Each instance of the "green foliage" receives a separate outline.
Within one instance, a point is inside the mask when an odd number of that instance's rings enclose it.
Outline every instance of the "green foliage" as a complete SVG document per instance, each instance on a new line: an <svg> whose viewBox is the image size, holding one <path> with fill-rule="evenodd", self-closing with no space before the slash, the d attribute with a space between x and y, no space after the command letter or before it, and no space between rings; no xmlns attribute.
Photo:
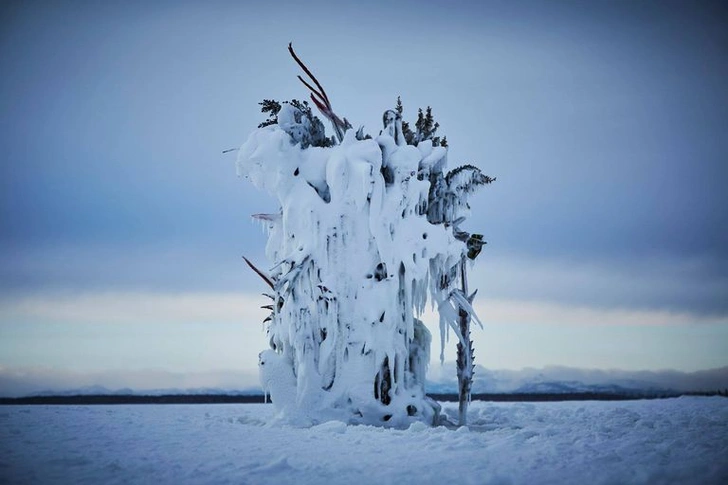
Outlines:
<svg viewBox="0 0 728 485"><path fill-rule="evenodd" d="M407 121L402 120L402 132L405 139L406 143L410 145L415 144L415 133L411 129ZM395 110L401 118L402 117L403 111L403 106L399 95L397 99L397 104Z"/></svg>
<svg viewBox="0 0 728 485"><path fill-rule="evenodd" d="M278 124L277 115L280 111L281 107L280 103L274 100L265 99L259 103L262 113L268 113L269 118L258 125L258 128L262 128L274 124Z"/></svg>
<svg viewBox="0 0 728 485"><path fill-rule="evenodd" d="M418 116L415 125L415 131L412 130L408 122L402 120L402 131L407 144L414 145L426 140L431 140L433 146L437 146L448 147L446 137L441 138L435 135L439 127L439 123L436 122L432 113L432 109L429 105L425 110L418 109ZM401 117L403 113L403 106L401 101L401 97L398 96L395 110Z"/></svg>
<svg viewBox="0 0 728 485"><path fill-rule="evenodd" d="M401 100L401 96L398 96L397 100L397 104L395 108L395 111L401 116L403 112L403 106Z"/></svg>
<svg viewBox="0 0 728 485"><path fill-rule="evenodd" d="M334 139L325 136L325 129L323 123L312 113L311 108L307 101L300 101L295 99L288 101L279 102L275 100L264 99L259 105L261 106L261 112L268 115L268 119L259 124L257 128L261 128L275 124L278 124L278 116L283 104L289 104L298 110L301 114L301 119L308 118L314 130L321 133L322 136L313 135L311 138L310 146L325 147L330 147L336 144ZM303 148L310 145L304 144L301 144Z"/></svg>
<svg viewBox="0 0 728 485"><path fill-rule="evenodd" d="M355 134L355 138L360 141L365 140L372 139L372 138L369 134L365 134L363 130L363 126L357 130Z"/></svg>
<svg viewBox="0 0 728 485"><path fill-rule="evenodd" d="M477 186L493 183L497 178L492 178L482 173L479 168L469 164L465 164L450 171L445 177L445 181L450 190L459 194L471 194Z"/></svg>
<svg viewBox="0 0 728 485"><path fill-rule="evenodd" d="M471 234L466 242L467 250L468 248L467 257L473 261L480 253L483 245L487 244L483 239L483 234Z"/></svg>
<svg viewBox="0 0 728 485"><path fill-rule="evenodd" d="M418 111L418 117L415 125L417 133L416 134L417 141L432 140L435 133L439 127L439 123L435 122L432 114L432 110L430 106L428 106L423 114L421 107Z"/></svg>

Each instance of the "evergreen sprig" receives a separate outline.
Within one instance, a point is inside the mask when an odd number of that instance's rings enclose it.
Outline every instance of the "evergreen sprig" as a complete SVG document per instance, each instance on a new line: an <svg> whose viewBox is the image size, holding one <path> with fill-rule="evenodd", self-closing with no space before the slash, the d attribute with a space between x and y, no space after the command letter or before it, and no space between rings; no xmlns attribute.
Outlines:
<svg viewBox="0 0 728 485"><path fill-rule="evenodd" d="M312 113L311 107L306 100L302 101L295 99L288 101L279 102L275 100L265 99L262 102L258 103L261 107L261 112L268 115L268 119L259 124L257 128L261 128L275 124L278 124L278 116L283 104L289 104L301 112L302 116L307 118L311 121L312 125L320 125L322 135L325 129L319 118ZM335 145L335 141L331 138L323 136L320 139L316 138L312 139L312 146L325 147L330 147Z"/></svg>
<svg viewBox="0 0 728 485"><path fill-rule="evenodd" d="M418 109L418 115L415 124L415 131L412 130L408 122L402 120L402 132L408 145L416 145L421 142L427 140L431 140L433 146L438 146L447 147L447 140L444 136L441 138L435 135L440 125L434 119L431 106L427 106L424 112L422 108ZM401 117L403 113L403 106L400 95L398 96L395 110Z"/></svg>
<svg viewBox="0 0 728 485"><path fill-rule="evenodd" d="M277 101L268 99L264 99L262 102L258 103L261 107L261 113L268 113L269 118L258 125L258 128L262 128L274 124L278 123L277 116L281 108L281 104Z"/></svg>
<svg viewBox="0 0 728 485"><path fill-rule="evenodd" d="M490 184L497 179L483 174L479 168L469 164L465 164L450 171L445 177L445 181L450 190L457 192L472 193L477 186Z"/></svg>

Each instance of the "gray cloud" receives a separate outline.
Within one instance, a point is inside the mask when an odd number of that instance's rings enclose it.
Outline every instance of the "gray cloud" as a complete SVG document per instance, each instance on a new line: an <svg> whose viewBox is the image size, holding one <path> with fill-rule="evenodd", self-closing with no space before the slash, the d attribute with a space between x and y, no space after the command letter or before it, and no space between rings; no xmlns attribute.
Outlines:
<svg viewBox="0 0 728 485"><path fill-rule="evenodd" d="M541 259L523 256L517 253L504 253L495 248L486 248L471 272L472 286L479 289L481 295L497 298L558 302L562 304L608 309L656 310L678 313L690 313L700 317L714 317L720 319L728 319L728 303L725 297L728 293L728 278L722 268L716 268L710 259L666 259L662 258L635 260L604 259L589 263L576 261L565 258Z"/></svg>
<svg viewBox="0 0 728 485"><path fill-rule="evenodd" d="M1 143L4 148L0 213L0 270L3 292L55 288L256 289L257 280L236 265L243 253L262 260L263 236L248 220L249 213L275 210L274 202L234 176L233 159L219 151L239 144L260 119L256 103L264 97L292 98L305 95L284 47L292 38L327 86L336 110L375 133L382 110L402 94L407 116L413 117L417 106L432 104L451 145L451 164L474 162L499 180L473 200L472 230L484 233L489 244L477 271L483 291L502 297L540 299L600 306L644 307L725 315L728 273L728 203L722 183L726 178L728 95L723 87L728 68L724 9L708 3L489 3L452 8L444 3L424 7L411 1L367 6L342 3L335 9L289 4L264 9L221 3L212 8L176 3L15 5L5 11L0 48Z"/></svg>

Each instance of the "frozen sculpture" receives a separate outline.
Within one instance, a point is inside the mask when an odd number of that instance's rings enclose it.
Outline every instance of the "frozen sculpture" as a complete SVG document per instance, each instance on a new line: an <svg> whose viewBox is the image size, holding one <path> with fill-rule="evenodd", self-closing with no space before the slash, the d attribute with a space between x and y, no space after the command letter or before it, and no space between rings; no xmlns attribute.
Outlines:
<svg viewBox="0 0 728 485"><path fill-rule="evenodd" d="M280 419L305 426L329 420L400 427L415 421L439 424L439 405L424 394L425 375L430 356L431 334L419 318L429 297L439 311L441 344L451 329L457 337L460 402L460 424L464 424L472 377L471 319L478 321L472 307L473 294L468 294L466 268L484 245L481 235L467 233L458 228L470 210L466 199L477 187L494 181L469 164L447 172L447 141L433 135L439 126L433 121L430 108L420 113L414 131L402 119L402 104L384 113L382 131L373 139L334 114L325 91L289 45L289 51L311 81L298 76L311 92L311 101L333 125L335 136L327 139L322 122L312 114L309 103L264 101L261 105L270 118L253 131L238 152L237 173L277 198L281 207L277 213L256 215L269 232L266 254L273 266L265 272L248 263L270 286L271 315L266 319L270 348L260 353L259 364L261 384L270 397Z"/></svg>

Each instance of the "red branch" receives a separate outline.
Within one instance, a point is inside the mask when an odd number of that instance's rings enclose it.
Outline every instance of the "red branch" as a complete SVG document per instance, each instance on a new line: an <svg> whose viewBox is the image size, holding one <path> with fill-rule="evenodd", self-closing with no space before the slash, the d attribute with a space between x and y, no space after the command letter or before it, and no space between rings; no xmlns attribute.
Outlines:
<svg viewBox="0 0 728 485"><path fill-rule="evenodd" d="M340 142L342 141L345 130L350 126L346 120L342 120L334 113L329 99L323 87L312 73L296 54L292 47L292 43L289 43L288 50L295 61L312 81L316 87L316 89L300 75L296 76L311 92L310 98L314 104L326 118L330 120Z"/></svg>
<svg viewBox="0 0 728 485"><path fill-rule="evenodd" d="M269 285L271 289L274 289L274 283L272 279L267 275L260 270L250 261L244 256L243 257L243 258L250 268L257 274Z"/></svg>

